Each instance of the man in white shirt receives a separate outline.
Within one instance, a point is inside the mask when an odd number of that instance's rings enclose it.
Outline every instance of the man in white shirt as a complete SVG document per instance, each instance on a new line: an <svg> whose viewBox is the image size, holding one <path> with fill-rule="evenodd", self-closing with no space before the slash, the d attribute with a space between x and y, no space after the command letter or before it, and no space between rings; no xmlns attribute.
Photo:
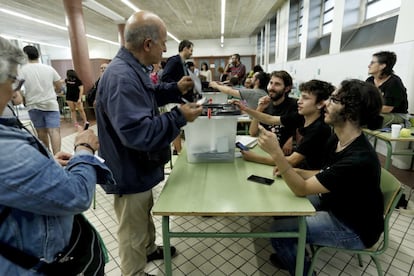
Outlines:
<svg viewBox="0 0 414 276"><path fill-rule="evenodd" d="M28 112L31 120L36 130L38 137L44 144L49 149L49 138L51 144L52 152L55 154L60 151L61 147L60 122L60 117L59 106L57 100L57 96L55 91L59 91L62 83L59 75L53 67L39 63L39 51L33 46L29 45L22 48L28 57L28 63L21 68L20 74L23 79L25 79L23 95L25 99L25 104L29 111Z"/></svg>

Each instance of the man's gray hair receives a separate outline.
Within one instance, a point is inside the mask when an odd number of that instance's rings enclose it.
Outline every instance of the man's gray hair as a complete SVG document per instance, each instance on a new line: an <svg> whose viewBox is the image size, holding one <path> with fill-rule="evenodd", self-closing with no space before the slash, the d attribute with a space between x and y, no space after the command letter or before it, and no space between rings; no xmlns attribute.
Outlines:
<svg viewBox="0 0 414 276"><path fill-rule="evenodd" d="M9 77L10 71L14 69L14 67L20 64L24 64L26 61L26 56L22 50L10 43L6 38L0 37L0 83L4 83Z"/></svg>
<svg viewBox="0 0 414 276"><path fill-rule="evenodd" d="M136 25L132 27L126 29L125 32L124 36L125 38L125 42L130 44L131 45L133 49L138 49L143 46L142 45L144 41L144 40L149 38L155 41L157 43L160 38L160 30L158 25L154 24L142 24L144 25L136 26Z"/></svg>

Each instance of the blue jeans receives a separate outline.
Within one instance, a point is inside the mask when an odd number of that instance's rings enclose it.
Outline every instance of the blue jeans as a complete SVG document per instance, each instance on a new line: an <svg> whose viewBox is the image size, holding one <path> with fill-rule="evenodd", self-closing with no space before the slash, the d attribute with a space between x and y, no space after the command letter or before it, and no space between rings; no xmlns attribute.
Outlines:
<svg viewBox="0 0 414 276"><path fill-rule="evenodd" d="M309 244L313 244L318 245L352 249L363 249L365 247L358 234L341 222L329 212L319 210L320 202L318 196L308 196L317 211L315 215L306 217L307 234L306 241ZM296 258L297 248L297 238L272 238L271 242L281 262L285 264L291 275L295 275ZM282 231L298 231L298 223L297 218L289 218L277 217L271 227L271 231L277 232ZM310 259L305 257L304 275L307 275L310 264Z"/></svg>

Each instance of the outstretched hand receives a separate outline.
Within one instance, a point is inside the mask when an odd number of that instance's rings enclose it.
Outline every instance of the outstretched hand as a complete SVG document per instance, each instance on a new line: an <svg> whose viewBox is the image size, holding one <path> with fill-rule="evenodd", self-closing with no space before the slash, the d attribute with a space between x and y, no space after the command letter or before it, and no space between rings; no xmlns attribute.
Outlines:
<svg viewBox="0 0 414 276"><path fill-rule="evenodd" d="M194 84L190 76L183 76L177 83L178 88L184 96L189 90L193 88Z"/></svg>
<svg viewBox="0 0 414 276"><path fill-rule="evenodd" d="M203 109L201 105L196 103L185 103L187 104L182 104L179 108L179 109L185 118L187 122L191 122L195 120L199 115L201 115Z"/></svg>
<svg viewBox="0 0 414 276"><path fill-rule="evenodd" d="M266 130L263 126L259 125L259 131L260 133L258 139L258 143L261 148L265 151L271 155L276 152L277 152L278 148L280 151L280 146L277 138L275 134L275 133Z"/></svg>

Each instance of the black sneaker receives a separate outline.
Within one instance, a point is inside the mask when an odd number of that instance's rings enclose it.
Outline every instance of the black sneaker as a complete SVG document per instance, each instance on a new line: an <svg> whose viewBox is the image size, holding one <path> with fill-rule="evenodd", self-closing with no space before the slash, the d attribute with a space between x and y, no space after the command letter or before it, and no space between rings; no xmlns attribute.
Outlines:
<svg viewBox="0 0 414 276"><path fill-rule="evenodd" d="M273 253L271 254L269 259L273 266L275 266L275 267L283 270L287 270L287 267L282 263L277 254Z"/></svg>
<svg viewBox="0 0 414 276"><path fill-rule="evenodd" d="M149 255L147 255L147 262L150 262L154 260L159 260L164 259L164 257L163 246L157 246L157 248L154 252ZM171 246L170 249L171 253L171 257L174 257L176 253L176 248L173 246Z"/></svg>

